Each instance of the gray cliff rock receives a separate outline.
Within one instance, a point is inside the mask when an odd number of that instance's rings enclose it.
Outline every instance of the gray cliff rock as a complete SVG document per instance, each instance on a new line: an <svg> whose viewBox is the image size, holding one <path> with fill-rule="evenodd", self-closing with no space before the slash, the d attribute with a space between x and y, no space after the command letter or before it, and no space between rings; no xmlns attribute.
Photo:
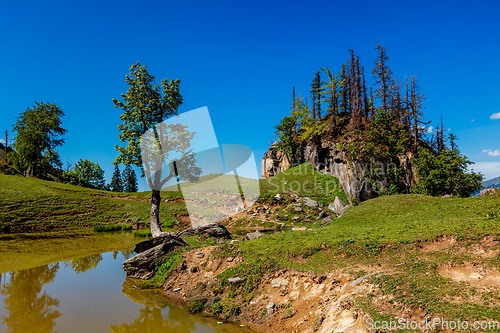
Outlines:
<svg viewBox="0 0 500 333"><path fill-rule="evenodd" d="M305 142L298 148L291 164L287 156L278 151L275 144L266 152L262 161L262 179L269 178L295 165L299 165L306 162L311 163L317 171L326 174L337 177L348 200L348 204L352 204L353 199L364 201L376 197L377 193L374 189L373 185L364 178L365 171L369 168L381 167L374 165L362 165L361 163L349 161L345 155L345 153L338 148L337 144L331 141L325 140L320 143L314 142ZM403 182L409 186L415 185L417 181L416 174L416 169L411 163L413 156L409 153L399 157L400 163L406 171ZM383 165L384 172L391 172L393 165ZM389 185L382 182L377 183L378 188L383 188Z"/></svg>

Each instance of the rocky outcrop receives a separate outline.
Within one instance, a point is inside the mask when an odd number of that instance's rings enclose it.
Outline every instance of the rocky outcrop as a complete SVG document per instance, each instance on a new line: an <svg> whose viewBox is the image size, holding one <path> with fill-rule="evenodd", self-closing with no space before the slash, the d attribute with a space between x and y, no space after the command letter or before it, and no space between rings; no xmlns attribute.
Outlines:
<svg viewBox="0 0 500 333"><path fill-rule="evenodd" d="M173 250L187 245L183 240L174 236L168 237L159 237L151 239L149 243L144 244L137 248L138 245L149 241L142 242L136 245L135 251L141 251L138 254L126 260L122 263L124 271L126 272L127 277L137 279L147 279L153 276L153 270L157 261ZM155 240L160 243L156 246Z"/></svg>
<svg viewBox="0 0 500 333"><path fill-rule="evenodd" d="M485 189L480 191L480 196L483 197L489 195L491 195L499 191L500 191L500 188L492 187L491 188Z"/></svg>
<svg viewBox="0 0 500 333"><path fill-rule="evenodd" d="M136 244L133 251L138 254L148 250L164 243L171 242L178 243L179 246L187 246L187 243L186 243L181 239L175 236L171 235L163 235L165 236L156 237L140 242Z"/></svg>
<svg viewBox="0 0 500 333"><path fill-rule="evenodd" d="M262 178L269 178L281 172L290 168L291 166L289 159L286 155L280 152L276 147L276 142L271 147L265 154L264 158L262 159L261 168Z"/></svg>
<svg viewBox="0 0 500 333"><path fill-rule="evenodd" d="M329 203L328 209L332 210L333 211L337 214L339 215L343 215L344 213L350 206L345 204L341 199L336 196L334 202L330 204Z"/></svg>
<svg viewBox="0 0 500 333"><path fill-rule="evenodd" d="M176 236L180 238L184 237L193 236L199 236L205 238L213 237L214 238L220 238L231 239L232 237L228 230L222 225L215 223L211 223L213 224L209 224L195 227L191 227L187 229L177 233Z"/></svg>
<svg viewBox="0 0 500 333"><path fill-rule="evenodd" d="M311 141L303 143L298 149L291 164L287 156L278 151L275 144L265 153L262 162L262 179L269 178L295 165L299 165L306 162L311 163L317 171L333 176L338 178L350 205L353 199L364 201L378 196L374 186L379 189L387 188L388 184L384 182L377 182L377 184L372 184L365 179L364 175L368 168L378 168L382 173L395 172L396 165L389 164L385 165L362 165L361 163L349 161L345 153L339 149L338 145L331 141L325 140L320 143ZM410 187L417 183L415 167L411 165L412 155L404 155L399 158L400 165L407 171L402 181Z"/></svg>

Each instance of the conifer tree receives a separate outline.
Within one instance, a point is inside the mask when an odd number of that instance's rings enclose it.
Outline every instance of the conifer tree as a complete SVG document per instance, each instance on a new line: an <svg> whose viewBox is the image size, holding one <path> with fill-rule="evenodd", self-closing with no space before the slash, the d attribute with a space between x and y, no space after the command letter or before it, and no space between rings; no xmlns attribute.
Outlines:
<svg viewBox="0 0 500 333"><path fill-rule="evenodd" d="M122 178L123 190L124 192L129 193L137 192L138 190L138 183L135 172L132 168L131 165L126 165L122 175L123 179Z"/></svg>
<svg viewBox="0 0 500 333"><path fill-rule="evenodd" d="M321 117L321 85L320 72L318 71L315 76L312 82L311 87L311 94L312 102L313 114L314 120L319 120Z"/></svg>
<svg viewBox="0 0 500 333"><path fill-rule="evenodd" d="M115 168L114 171L110 185L110 190L113 192L123 192L123 184L122 179L119 168L118 164L115 164Z"/></svg>
<svg viewBox="0 0 500 333"><path fill-rule="evenodd" d="M341 107L344 113L345 112L350 112L349 102L349 98L348 94L349 90L349 82L347 72L347 68L345 64L342 65L341 76L341 84L342 82L341 91Z"/></svg>
<svg viewBox="0 0 500 333"><path fill-rule="evenodd" d="M423 114L422 110L423 106L423 100L425 99L425 95L420 91L420 87L418 83L417 77L412 76L410 79L410 104L413 121L414 147L414 151L417 152L418 150L418 140L420 135L419 130L419 126L422 124L426 125L431 122L423 123Z"/></svg>
<svg viewBox="0 0 500 333"><path fill-rule="evenodd" d="M378 54L375 60L375 66L372 71L374 75L376 85L378 85L375 91L375 96L382 101L382 109L387 110L390 88L392 73L391 69L387 65L388 58L385 52L385 48L380 45L374 48L378 50Z"/></svg>

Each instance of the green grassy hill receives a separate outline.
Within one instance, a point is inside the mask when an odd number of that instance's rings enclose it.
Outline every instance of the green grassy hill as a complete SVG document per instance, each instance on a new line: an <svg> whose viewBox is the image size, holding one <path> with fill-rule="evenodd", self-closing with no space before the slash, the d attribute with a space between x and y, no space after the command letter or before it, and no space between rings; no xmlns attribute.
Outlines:
<svg viewBox="0 0 500 333"><path fill-rule="evenodd" d="M323 227L313 220L308 226L308 230L277 232L252 241L223 245L221 253L239 253L246 260L230 272L246 276L258 271L260 277L267 268L286 267L310 270L316 272L343 271L358 277L370 272L385 271L385 275L370 277L369 281L379 287L377 293L357 298L355 306L370 314L376 320L395 318L403 308L422 308L426 314L464 320L500 319L500 294L498 286L471 284L467 281L457 281L445 276L454 269L475 270L486 277L500 275L500 192L486 197L452 198L431 197L422 195L403 195L385 196L364 202L348 210L344 215ZM68 233L88 232L90 227L100 224L133 223L139 221L148 222L150 192L127 194L93 190L30 178L0 175L0 225L3 231L1 239L8 240L12 233L23 232L33 236L54 231ZM337 179L315 172L310 165L306 164L281 173L274 177L260 181L261 193L257 206L269 205L280 214L284 204L273 199L278 192L284 199L296 196L316 199L323 208L337 196L345 200ZM176 215L188 215L180 192L163 192L160 218L164 226L177 219Z"/></svg>
<svg viewBox="0 0 500 333"><path fill-rule="evenodd" d="M4 236L8 233L17 233L57 231L64 230L74 232L83 231L100 224L114 224L121 223L132 224L136 222L148 223L150 206L149 202L150 192L134 193L115 193L90 189L32 178L4 175L0 174L0 229ZM179 192L166 192L162 194L162 200L171 200L171 203L162 205L160 214L161 222L168 226L177 221L174 215L187 215L186 209Z"/></svg>

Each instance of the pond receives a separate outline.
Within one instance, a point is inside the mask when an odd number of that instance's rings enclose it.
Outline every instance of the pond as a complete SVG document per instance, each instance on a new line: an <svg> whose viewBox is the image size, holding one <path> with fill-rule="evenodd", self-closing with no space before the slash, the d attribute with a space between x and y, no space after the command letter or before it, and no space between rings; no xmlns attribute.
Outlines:
<svg viewBox="0 0 500 333"><path fill-rule="evenodd" d="M186 332L228 332L252 332L246 327L228 323L221 323L217 319L188 313L185 308L175 304L164 296L160 290L137 290L132 280L126 279L121 263L133 254L131 251L116 251L106 252L5 273L0 274L0 315L4 321L0 324L0 332L83 332ZM89 242L95 241L94 237L87 237Z"/></svg>

